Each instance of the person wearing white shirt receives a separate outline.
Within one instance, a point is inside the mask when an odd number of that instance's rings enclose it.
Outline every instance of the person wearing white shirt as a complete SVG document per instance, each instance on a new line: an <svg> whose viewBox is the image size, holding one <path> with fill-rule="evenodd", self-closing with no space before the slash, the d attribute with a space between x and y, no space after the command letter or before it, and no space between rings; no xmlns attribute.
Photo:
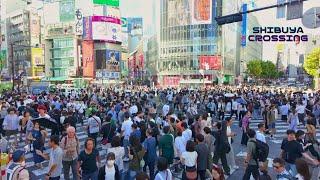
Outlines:
<svg viewBox="0 0 320 180"><path fill-rule="evenodd" d="M130 115L134 115L138 112L138 108L135 104L133 105L129 108Z"/></svg>
<svg viewBox="0 0 320 180"><path fill-rule="evenodd" d="M233 122L233 118L232 117L228 117L227 119L226 117L227 132L228 142L230 145L230 151L226 156L228 164L231 170L232 169L237 169L240 167L236 166L236 165L234 152L232 144L232 137L235 137L236 135L236 134L232 132L231 127Z"/></svg>
<svg viewBox="0 0 320 180"><path fill-rule="evenodd" d="M128 150L128 146L130 145L129 140L130 134L132 133L132 129L131 127L133 123L130 118L130 116L128 112L125 112L124 115L124 122L122 123L121 130L121 134L124 138L123 141L123 145L125 149L125 157L124 161L128 161L129 160L128 153L129 155Z"/></svg>
<svg viewBox="0 0 320 180"><path fill-rule="evenodd" d="M287 121L288 116L289 112L290 106L288 103L284 103L280 108L281 114L281 120L286 121Z"/></svg>
<svg viewBox="0 0 320 180"><path fill-rule="evenodd" d="M182 124L183 129L182 136L184 138L185 142L186 142L190 140L191 140L192 136L192 132L189 128L188 130L187 124L188 123L184 122Z"/></svg>
<svg viewBox="0 0 320 180"><path fill-rule="evenodd" d="M186 151L186 143L183 137L182 138L182 134L183 133L179 132L178 131L177 136L175 139L175 143L174 141L175 145L176 153L176 157L181 157L182 153Z"/></svg>
<svg viewBox="0 0 320 180"><path fill-rule="evenodd" d="M299 122L303 124L304 126L305 124L305 120L304 122L305 114L305 107L307 106L303 105L302 101L300 101L296 108L296 110L298 114Z"/></svg>
<svg viewBox="0 0 320 180"><path fill-rule="evenodd" d="M231 105L232 103L232 110L230 118L231 116L232 118L233 114L235 114L237 119L238 115L238 112L237 114L238 110L238 105L239 103L237 101L233 100L232 101Z"/></svg>
<svg viewBox="0 0 320 180"><path fill-rule="evenodd" d="M89 137L95 140L95 146L97 142L97 137L101 127L101 119L97 116L96 115L97 112L96 111L92 111L92 118L91 116L88 120L88 131L89 129L88 137Z"/></svg>
<svg viewBox="0 0 320 180"><path fill-rule="evenodd" d="M165 104L162 109L162 115L165 116L169 113L170 107L168 104Z"/></svg>
<svg viewBox="0 0 320 180"><path fill-rule="evenodd" d="M265 143L266 143L266 138L264 133L265 129L265 125L263 123L259 123L258 126L258 131L256 133L256 139Z"/></svg>

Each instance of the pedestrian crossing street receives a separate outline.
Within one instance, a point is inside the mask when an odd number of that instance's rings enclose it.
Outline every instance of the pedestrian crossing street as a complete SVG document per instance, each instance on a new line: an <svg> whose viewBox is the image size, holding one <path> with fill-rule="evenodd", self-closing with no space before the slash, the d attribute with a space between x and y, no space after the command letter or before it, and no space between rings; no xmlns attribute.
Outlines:
<svg viewBox="0 0 320 180"><path fill-rule="evenodd" d="M30 151L25 155L26 161L26 168L28 169L32 179L36 178L37 179L44 179L45 174L48 172L48 161L43 162L43 167L45 168L40 169L36 167L33 161L33 155ZM80 142L80 149L83 150L84 148L84 144L87 137L87 131L85 127L86 127L88 123L87 120L84 120L84 126L80 125L82 124L77 124L77 126L76 135ZM97 148L99 152L101 159L101 164L105 164L106 162L106 147L103 146L98 143ZM25 144L26 145L24 141L19 141L17 149L24 149ZM50 138L46 138L45 147L45 153L49 153L50 150L48 146L48 139ZM10 141L9 139L9 144L13 143L15 138L11 137ZM48 135L50 137L51 132L50 128L48 131L47 129ZM60 179L64 179L63 174L62 174ZM98 138L97 141L100 142L101 138ZM70 168L70 172L71 174L71 170Z"/></svg>
<svg viewBox="0 0 320 180"><path fill-rule="evenodd" d="M275 134L273 139L271 139L269 140L276 144L281 144L282 140L287 137L286 131L288 130L289 125L287 122L283 121L280 119L279 118L276 122L276 134ZM260 123L264 123L264 120L261 118L256 118L251 120L249 125L252 130L253 128L256 132L258 129L258 124ZM307 132L307 129L304 127L306 126L300 125L302 126L298 126L298 130L302 130L305 132ZM318 128L315 130L317 131L316 136L317 139L320 140L320 129ZM235 120L234 123L238 128L239 122L239 121Z"/></svg>

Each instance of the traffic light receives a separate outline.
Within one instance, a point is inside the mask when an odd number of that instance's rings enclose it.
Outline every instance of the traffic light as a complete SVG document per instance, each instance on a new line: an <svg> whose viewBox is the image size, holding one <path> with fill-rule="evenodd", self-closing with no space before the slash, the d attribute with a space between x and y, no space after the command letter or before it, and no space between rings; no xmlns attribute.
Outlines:
<svg viewBox="0 0 320 180"><path fill-rule="evenodd" d="M240 13L235 13L237 14L233 14L225 16L216 17L215 19L218 25L222 25L231 23L235 22L239 22L242 21L242 14Z"/></svg>

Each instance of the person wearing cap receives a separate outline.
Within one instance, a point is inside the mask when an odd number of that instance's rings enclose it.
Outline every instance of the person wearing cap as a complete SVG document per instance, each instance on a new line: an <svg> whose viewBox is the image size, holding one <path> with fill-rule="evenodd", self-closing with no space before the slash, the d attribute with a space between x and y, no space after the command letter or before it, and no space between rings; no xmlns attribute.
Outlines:
<svg viewBox="0 0 320 180"><path fill-rule="evenodd" d="M7 179L10 180L28 180L30 179L28 170L25 167L25 152L21 150L16 150L12 155L13 162L7 166L6 172L7 174Z"/></svg>

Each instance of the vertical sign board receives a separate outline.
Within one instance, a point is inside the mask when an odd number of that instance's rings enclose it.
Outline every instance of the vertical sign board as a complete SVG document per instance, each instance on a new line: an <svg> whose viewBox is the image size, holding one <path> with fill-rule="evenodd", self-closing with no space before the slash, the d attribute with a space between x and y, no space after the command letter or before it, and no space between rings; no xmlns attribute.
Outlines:
<svg viewBox="0 0 320 180"><path fill-rule="evenodd" d="M75 31L76 35L82 35L83 33L83 15L81 10L79 9L77 9L75 13L76 22L75 23Z"/></svg>
<svg viewBox="0 0 320 180"><path fill-rule="evenodd" d="M247 13L244 13L243 16L242 21L242 25L241 40L241 46L244 47L246 46L246 40L247 24ZM247 10L247 4L243 4L242 8L242 12L246 12Z"/></svg>
<svg viewBox="0 0 320 180"><path fill-rule="evenodd" d="M61 0L60 3L59 11L60 13L60 22L65 22L74 21L75 17L74 12L75 14L75 4L74 0Z"/></svg>
<svg viewBox="0 0 320 180"><path fill-rule="evenodd" d="M41 48L31 48L31 62L32 76L40 76L44 75L44 64L43 53L43 49Z"/></svg>
<svg viewBox="0 0 320 180"><path fill-rule="evenodd" d="M93 78L95 77L94 70L94 42L92 41L83 41L82 44L82 53L83 71L83 76L86 77Z"/></svg>
<svg viewBox="0 0 320 180"><path fill-rule="evenodd" d="M83 20L83 40L92 40L92 26L91 17L84 17Z"/></svg>

